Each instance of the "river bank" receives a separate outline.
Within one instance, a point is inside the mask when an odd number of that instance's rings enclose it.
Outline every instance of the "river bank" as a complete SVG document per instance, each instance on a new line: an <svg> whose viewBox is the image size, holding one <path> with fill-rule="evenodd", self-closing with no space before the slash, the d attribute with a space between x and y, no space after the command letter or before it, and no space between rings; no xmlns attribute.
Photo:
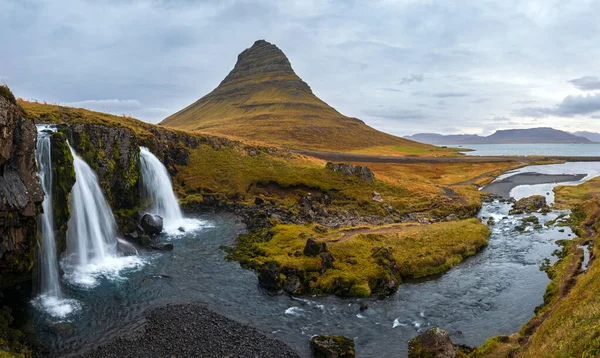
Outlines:
<svg viewBox="0 0 600 358"><path fill-rule="evenodd" d="M528 185L551 184L555 183L576 182L581 180L586 177L587 174L544 174L531 172L533 173L526 173L516 174L494 182L484 187L481 191L498 196L506 199L510 198L510 194L513 189L519 186Z"/></svg>
<svg viewBox="0 0 600 358"><path fill-rule="evenodd" d="M216 313L199 304L186 304L182 305L170 305L155 309L146 316L147 322L142 335L134 338L119 338L108 344L78 356L81 358L128 357L134 358L141 357L270 357L295 358L300 356L283 342L252 327L234 321Z"/></svg>

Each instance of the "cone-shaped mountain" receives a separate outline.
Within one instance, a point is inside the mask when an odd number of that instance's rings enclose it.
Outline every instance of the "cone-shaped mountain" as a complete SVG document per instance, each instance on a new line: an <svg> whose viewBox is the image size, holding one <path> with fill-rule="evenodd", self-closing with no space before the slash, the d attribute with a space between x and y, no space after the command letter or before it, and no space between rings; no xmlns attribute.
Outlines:
<svg viewBox="0 0 600 358"><path fill-rule="evenodd" d="M259 40L240 54L234 68L214 90L194 103L165 119L161 125L188 130L197 130L218 134L230 135L299 149L341 151L346 151L378 146L429 147L425 145L384 133L370 127L360 120L343 115L314 95L310 87L294 72L288 59L278 47L264 40Z"/></svg>

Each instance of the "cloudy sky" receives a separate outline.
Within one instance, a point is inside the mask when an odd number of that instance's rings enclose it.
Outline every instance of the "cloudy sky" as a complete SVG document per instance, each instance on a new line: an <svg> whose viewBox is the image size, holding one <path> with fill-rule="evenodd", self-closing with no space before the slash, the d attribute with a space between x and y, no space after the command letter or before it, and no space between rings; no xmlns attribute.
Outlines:
<svg viewBox="0 0 600 358"><path fill-rule="evenodd" d="M157 122L212 90L233 67L238 53L258 39L264 39L277 45L286 53L298 75L304 79L318 96L346 115L357 117L379 129L399 135L428 131L450 133L491 133L494 129L548 126L568 130L600 130L600 1L508 0L440 1L392 0L287 1L135 0L76 1L72 0L0 0L0 82L8 84L19 97L133 116L149 122Z"/></svg>

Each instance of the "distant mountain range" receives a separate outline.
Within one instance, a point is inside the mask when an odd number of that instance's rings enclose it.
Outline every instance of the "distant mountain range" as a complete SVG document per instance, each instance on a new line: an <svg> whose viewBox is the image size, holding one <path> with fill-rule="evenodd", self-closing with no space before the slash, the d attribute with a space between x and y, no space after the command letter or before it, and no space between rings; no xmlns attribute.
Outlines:
<svg viewBox="0 0 600 358"><path fill-rule="evenodd" d="M489 136L469 135L443 135L432 133L421 133L410 136L404 136L408 139L424 143L440 145L445 144L513 144L538 143L585 143L600 142L600 133L582 132L571 133L551 128L543 128L517 129L499 130Z"/></svg>

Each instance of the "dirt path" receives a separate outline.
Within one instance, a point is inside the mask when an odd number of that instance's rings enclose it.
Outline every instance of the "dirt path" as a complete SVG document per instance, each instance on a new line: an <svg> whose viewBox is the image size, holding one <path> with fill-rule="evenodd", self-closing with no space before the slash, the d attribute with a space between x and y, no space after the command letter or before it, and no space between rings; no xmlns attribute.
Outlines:
<svg viewBox="0 0 600 358"><path fill-rule="evenodd" d="M479 163L502 162L530 163L544 161L584 162L600 162L600 157L595 157L583 156L579 157L555 156L530 156L526 157L520 156L471 156L449 157L429 157L395 156L388 156L370 155L329 152L306 151L300 150L293 150L293 152L317 158L324 160L342 162L361 162L384 163L400 163L405 164L428 163L443 163L447 164L458 163Z"/></svg>

